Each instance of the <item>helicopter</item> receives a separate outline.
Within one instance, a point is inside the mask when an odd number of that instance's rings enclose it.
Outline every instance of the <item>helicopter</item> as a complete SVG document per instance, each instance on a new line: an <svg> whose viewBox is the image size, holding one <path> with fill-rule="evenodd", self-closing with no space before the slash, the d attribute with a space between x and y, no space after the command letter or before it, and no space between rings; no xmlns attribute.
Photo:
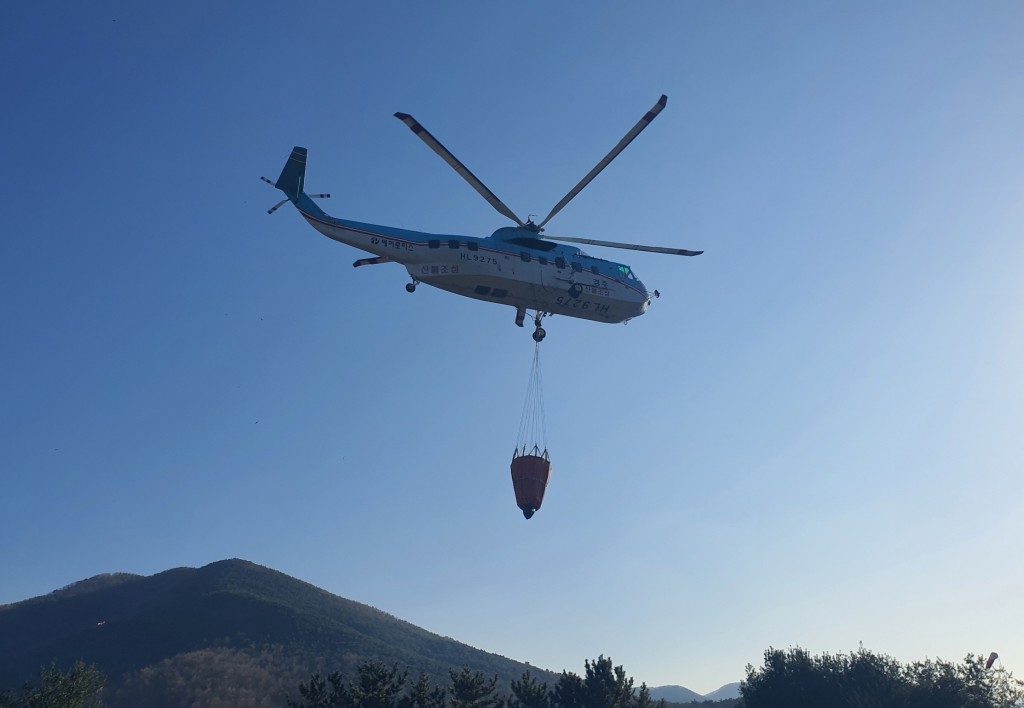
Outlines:
<svg viewBox="0 0 1024 708"><path fill-rule="evenodd" d="M290 201L314 228L327 237L374 255L354 261L354 268L393 262L404 265L412 281L404 287L412 294L421 282L458 295L515 307L515 324L522 328L529 309L535 312L533 339L539 344L547 334L541 324L544 317L555 314L608 323L623 323L646 312L653 299L661 296L657 290L649 292L628 265L589 256L571 243L694 257L699 251L579 238L543 235L545 225L575 197L643 131L666 106L668 97L663 94L655 105L585 177L563 197L540 223L524 222L412 116L401 112L393 114L448 164L499 213L517 225L498 228L487 238L428 233L335 218L327 214L312 201L331 195L304 193L307 149L295 146L277 181L260 178L283 192L286 198L267 211L269 215Z"/></svg>

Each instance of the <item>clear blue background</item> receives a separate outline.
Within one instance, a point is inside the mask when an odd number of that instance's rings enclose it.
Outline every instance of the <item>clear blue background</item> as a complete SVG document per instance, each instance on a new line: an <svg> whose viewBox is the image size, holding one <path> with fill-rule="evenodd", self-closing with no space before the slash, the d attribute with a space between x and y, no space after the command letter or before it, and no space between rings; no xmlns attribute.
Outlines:
<svg viewBox="0 0 1024 708"><path fill-rule="evenodd" d="M152 572L242 556L476 646L555 670L581 670L584 659L609 654L640 682L684 684L703 693L740 678L769 646L840 652L864 646L908 660L999 651L1007 668L1024 667L1024 481L1024 268L1024 5L1014 2L815 2L495 3L104 3L6 7L0 27L4 93L0 229L0 602L14 602L105 571ZM410 297L399 265L352 270L358 252L318 236L290 209L264 214L280 195L256 178L276 177L293 144L310 148L308 190L333 193L325 208L337 216L428 231L482 236L507 223L391 115L413 113L521 216L545 214L665 92L669 107L549 228L549 233L707 249L695 259L589 249L625 262L664 297L625 328L553 317L542 349L553 477L543 509L527 523L515 507L508 469L533 352L529 332L512 326L513 311L422 287Z"/></svg>

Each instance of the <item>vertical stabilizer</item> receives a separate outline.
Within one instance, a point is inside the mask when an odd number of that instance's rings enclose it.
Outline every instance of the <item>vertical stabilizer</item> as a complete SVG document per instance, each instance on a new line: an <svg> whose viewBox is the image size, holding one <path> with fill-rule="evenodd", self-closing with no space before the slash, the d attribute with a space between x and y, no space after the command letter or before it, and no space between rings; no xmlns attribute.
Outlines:
<svg viewBox="0 0 1024 708"><path fill-rule="evenodd" d="M276 183L275 187L283 191L289 199L294 200L303 193L307 153L307 149L303 147L294 147L291 154Z"/></svg>

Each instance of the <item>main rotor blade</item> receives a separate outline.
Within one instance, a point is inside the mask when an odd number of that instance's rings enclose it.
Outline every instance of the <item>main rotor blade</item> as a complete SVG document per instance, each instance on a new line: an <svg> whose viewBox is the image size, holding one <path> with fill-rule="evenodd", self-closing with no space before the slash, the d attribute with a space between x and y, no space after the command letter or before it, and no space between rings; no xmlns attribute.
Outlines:
<svg viewBox="0 0 1024 708"><path fill-rule="evenodd" d="M684 256L696 256L701 254L705 251L697 251L664 247L649 246L596 240L592 239L582 238L547 236L542 236L543 239L556 241L586 244L607 247L633 250Z"/></svg>
<svg viewBox="0 0 1024 708"><path fill-rule="evenodd" d="M520 226L524 226L523 222L464 165L428 131L410 115L396 111L394 116L403 122L424 142L443 159L487 201L494 208L501 214L513 220Z"/></svg>
<svg viewBox="0 0 1024 708"><path fill-rule="evenodd" d="M552 218L579 193L630 144L665 107L667 102L667 96L663 94L655 105L595 167L556 205L542 222L538 225L538 229L542 228Z"/></svg>

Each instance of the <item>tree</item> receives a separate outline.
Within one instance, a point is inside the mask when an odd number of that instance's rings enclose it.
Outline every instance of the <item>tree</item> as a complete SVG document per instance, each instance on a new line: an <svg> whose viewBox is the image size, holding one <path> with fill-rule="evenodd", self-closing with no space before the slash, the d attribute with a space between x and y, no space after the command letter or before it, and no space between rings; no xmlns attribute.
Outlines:
<svg viewBox="0 0 1024 708"><path fill-rule="evenodd" d="M503 697L494 695L497 683L497 676L489 680L482 672L472 672L465 666L460 673L450 669L451 683L450 696L452 708L502 708L505 702Z"/></svg>
<svg viewBox="0 0 1024 708"><path fill-rule="evenodd" d="M969 655L961 665L938 660L920 661L905 667L892 658L861 649L854 653L811 657L807 651L799 648L782 651L771 648L765 652L764 665L758 669L748 664L746 678L741 687L741 705L745 708L771 708L799 705L847 706L857 708L1012 708L1024 700L1024 685L1002 669L985 669L982 657Z"/></svg>
<svg viewBox="0 0 1024 708"><path fill-rule="evenodd" d="M359 684L349 691L352 701L351 706L362 708L395 708L398 697L402 694L406 679L407 673L399 671L398 664L390 667L380 661L371 661L358 666Z"/></svg>
<svg viewBox="0 0 1024 708"><path fill-rule="evenodd" d="M402 693L406 678L406 673L399 670L397 664L391 667L379 661L369 661L358 666L358 681L347 686L341 672L332 672L325 681L318 672L313 675L308 684L300 682L299 689L302 702L287 701L288 708L395 708Z"/></svg>
<svg viewBox="0 0 1024 708"><path fill-rule="evenodd" d="M513 680L511 684L512 696L509 700L509 708L550 708L551 704L546 683L542 684L526 670L519 681Z"/></svg>
<svg viewBox="0 0 1024 708"><path fill-rule="evenodd" d="M594 661L585 660L585 674L583 678L571 672L563 672L550 695L551 702L559 708L633 708L637 701L633 688L634 683L632 678L627 677L622 666L613 667L612 660L601 655ZM648 703L650 699L649 692L645 694Z"/></svg>
<svg viewBox="0 0 1024 708"><path fill-rule="evenodd" d="M324 679L319 673L313 675L308 683L299 683L300 701L287 700L289 708L630 708L664 708L665 701L654 702L645 683L635 693L633 679L627 676L622 666L614 666L612 660L601 655L595 661L585 660L585 677L564 671L551 690L527 670L519 680L511 681L511 696L497 693L498 677L489 678L482 672L464 667L461 671L449 670L451 682L449 688L435 687L426 673L421 673L418 679L405 691L407 673L394 666L372 661L358 666L358 681L347 685L338 671Z"/></svg>
<svg viewBox="0 0 1024 708"><path fill-rule="evenodd" d="M41 667L39 673L40 686L25 685L21 696L14 696L8 693L0 694L0 706L12 708L103 708L101 694L106 684L106 676L94 665L87 665L82 661L77 661L66 674L59 670L55 662L48 667Z"/></svg>
<svg viewBox="0 0 1024 708"><path fill-rule="evenodd" d="M906 703L907 687L904 680L902 666L891 657L874 653L860 648L857 652L845 657L839 656L833 657L833 661L841 661L841 669L838 673L839 692L846 696L847 704L853 708L902 708Z"/></svg>
<svg viewBox="0 0 1024 708"><path fill-rule="evenodd" d="M298 690L302 700L297 702L288 697L287 702L288 708L346 708L350 706L342 675L338 672L333 672L325 679L317 672L311 676L309 683L300 682Z"/></svg>
<svg viewBox="0 0 1024 708"><path fill-rule="evenodd" d="M587 708L585 692L583 679L576 673L563 671L550 694L551 704L560 708Z"/></svg>
<svg viewBox="0 0 1024 708"><path fill-rule="evenodd" d="M666 702L664 699L660 699L656 702L654 702L646 683L642 683L640 688L635 697L635 704L636 708L665 708Z"/></svg>
<svg viewBox="0 0 1024 708"><path fill-rule="evenodd" d="M421 673L419 677L412 685L409 693L401 698L398 704L398 708L445 708L446 690L442 687L433 686L427 673Z"/></svg>
<svg viewBox="0 0 1024 708"><path fill-rule="evenodd" d="M586 705L591 708L628 708L634 704L633 679L628 677L621 665L613 668L613 663L610 657L606 659L602 654L592 664L588 659L585 664L584 692L586 699Z"/></svg>
<svg viewBox="0 0 1024 708"><path fill-rule="evenodd" d="M741 687L745 708L772 708L785 706L808 705L837 706L842 705L838 695L838 686L827 678L833 673L832 658L827 655L820 660L811 657L805 649L797 647L784 651L770 648L764 652L764 668L756 669L748 664L746 671L746 679Z"/></svg>
<svg viewBox="0 0 1024 708"><path fill-rule="evenodd" d="M926 707L944 708L948 706L975 708L1019 706L1024 699L1024 684L1012 678L1011 674L1003 669L985 669L983 657L969 654L961 664L953 664L939 659L919 661L911 665L906 672L912 683L908 703L911 708Z"/></svg>

